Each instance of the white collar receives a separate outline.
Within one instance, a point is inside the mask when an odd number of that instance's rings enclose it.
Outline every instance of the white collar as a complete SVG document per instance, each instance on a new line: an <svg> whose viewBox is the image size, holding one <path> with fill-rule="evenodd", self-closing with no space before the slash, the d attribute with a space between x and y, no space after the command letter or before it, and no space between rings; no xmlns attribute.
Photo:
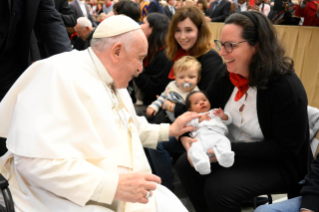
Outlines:
<svg viewBox="0 0 319 212"><path fill-rule="evenodd" d="M108 86L109 86L113 85L114 81L113 79L105 67L97 56L94 52L90 46L88 49L88 51L92 58L93 62L95 66L95 70L97 73L106 84Z"/></svg>

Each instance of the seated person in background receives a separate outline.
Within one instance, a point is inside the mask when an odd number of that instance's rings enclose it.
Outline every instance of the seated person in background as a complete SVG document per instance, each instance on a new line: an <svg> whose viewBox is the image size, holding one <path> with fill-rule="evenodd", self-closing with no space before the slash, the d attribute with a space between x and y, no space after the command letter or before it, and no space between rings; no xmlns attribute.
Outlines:
<svg viewBox="0 0 319 212"><path fill-rule="evenodd" d="M207 4L206 0L198 0L196 6L202 11L205 16L208 15L207 10Z"/></svg>
<svg viewBox="0 0 319 212"><path fill-rule="evenodd" d="M247 0L238 0L238 4L232 4L232 9L235 10L231 12L233 13L238 13L242 12L247 11L248 2L245 1Z"/></svg>
<svg viewBox="0 0 319 212"><path fill-rule="evenodd" d="M300 19L299 17L295 17L295 13L297 5L296 5L289 0L290 1L283 2L281 12L280 10L276 11L276 7L274 5L272 8L269 14L268 13L268 18L273 24L280 25L298 25L300 21Z"/></svg>
<svg viewBox="0 0 319 212"><path fill-rule="evenodd" d="M79 37L84 41L84 49L87 49L89 46L90 48L90 42L92 38L93 34L95 30L92 26L92 24L90 20L88 18L84 17L81 17L77 19L77 24L74 28L74 29Z"/></svg>
<svg viewBox="0 0 319 212"><path fill-rule="evenodd" d="M230 15L231 9L231 3L227 0L215 0L217 1L213 1L210 5L210 7L208 10L208 14L205 18L207 22L224 22L226 18Z"/></svg>
<svg viewBox="0 0 319 212"><path fill-rule="evenodd" d="M191 132L190 135L199 141L192 143L191 147L189 148L188 155L195 168L201 175L205 175L211 173L210 163L209 156L213 156L207 153L208 149L213 149L218 162L221 166L225 167L229 167L233 165L234 161L234 153L231 149L230 140L224 135L228 133L227 125L229 125L232 121L231 117L229 113L225 113L221 108L217 109L210 110L211 106L209 101L204 93L199 91L193 91L187 96L186 101L186 105L189 111L196 112L203 116L191 120L186 126L190 125L196 127L196 130Z"/></svg>
<svg viewBox="0 0 319 212"><path fill-rule="evenodd" d="M140 22L140 18L141 14L139 7L135 2L128 0L123 0L114 5L113 9L114 15L125 15L131 18L135 21L139 23Z"/></svg>
<svg viewBox="0 0 319 212"><path fill-rule="evenodd" d="M149 105L146 112L147 116L155 115L162 106L165 98L173 102L177 103L185 103L186 96L192 91L199 91L198 87L196 86L200 79L201 64L193 57L189 56L185 56L175 62L174 67L175 81L170 82L167 86L165 90L156 101ZM169 118L172 122L175 120L175 116L170 109L166 111ZM174 106L172 103L170 107Z"/></svg>
<svg viewBox="0 0 319 212"><path fill-rule="evenodd" d="M267 17L270 11L270 5L265 3L264 1L260 0L255 0L255 5L251 6L253 5L249 5L248 8L248 10L253 10L258 11L262 13Z"/></svg>
<svg viewBox="0 0 319 212"><path fill-rule="evenodd" d="M298 1L300 2L299 6L297 6L295 14L300 17L304 17L303 27L304 26L319 26L319 1L305 0L304 1L300 0Z"/></svg>

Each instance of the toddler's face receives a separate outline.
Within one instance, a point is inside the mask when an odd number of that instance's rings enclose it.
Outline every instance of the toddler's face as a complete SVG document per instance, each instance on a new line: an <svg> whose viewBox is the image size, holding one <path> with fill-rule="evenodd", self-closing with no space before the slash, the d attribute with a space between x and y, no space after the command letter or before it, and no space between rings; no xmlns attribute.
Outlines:
<svg viewBox="0 0 319 212"><path fill-rule="evenodd" d="M210 104L207 98L203 93L199 92L198 93L192 94L189 99L191 103L190 109L188 110L199 113L208 112L210 109Z"/></svg>
<svg viewBox="0 0 319 212"><path fill-rule="evenodd" d="M198 79L198 72L195 68L191 68L185 71L178 71L175 76L175 80L177 84L180 89L186 92L192 91L195 87L197 85Z"/></svg>

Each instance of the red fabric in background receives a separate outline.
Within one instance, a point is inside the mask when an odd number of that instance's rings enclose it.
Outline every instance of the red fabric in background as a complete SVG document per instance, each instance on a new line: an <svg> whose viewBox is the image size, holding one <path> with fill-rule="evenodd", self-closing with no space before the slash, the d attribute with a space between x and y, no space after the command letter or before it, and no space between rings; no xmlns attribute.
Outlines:
<svg viewBox="0 0 319 212"><path fill-rule="evenodd" d="M184 49L180 48L177 53L174 59L174 62L181 58L182 57L188 55L188 54ZM172 66L171 70L168 76L169 79L175 79L174 72L174 66Z"/></svg>

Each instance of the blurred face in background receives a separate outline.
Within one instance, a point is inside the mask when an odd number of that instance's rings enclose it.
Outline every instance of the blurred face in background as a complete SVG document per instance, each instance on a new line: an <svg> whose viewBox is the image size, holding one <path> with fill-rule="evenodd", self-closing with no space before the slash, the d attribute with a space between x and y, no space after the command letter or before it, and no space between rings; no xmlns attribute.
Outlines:
<svg viewBox="0 0 319 212"><path fill-rule="evenodd" d="M197 3L197 7L202 11L204 11L204 7L202 3Z"/></svg>
<svg viewBox="0 0 319 212"><path fill-rule="evenodd" d="M149 25L149 21L148 23L147 18L146 16L143 20L143 23L141 24L141 28L145 35L147 39L148 39L153 30L153 26L152 29Z"/></svg>
<svg viewBox="0 0 319 212"><path fill-rule="evenodd" d="M182 0L178 1L177 2L175 6L177 10L179 8L182 7Z"/></svg>

